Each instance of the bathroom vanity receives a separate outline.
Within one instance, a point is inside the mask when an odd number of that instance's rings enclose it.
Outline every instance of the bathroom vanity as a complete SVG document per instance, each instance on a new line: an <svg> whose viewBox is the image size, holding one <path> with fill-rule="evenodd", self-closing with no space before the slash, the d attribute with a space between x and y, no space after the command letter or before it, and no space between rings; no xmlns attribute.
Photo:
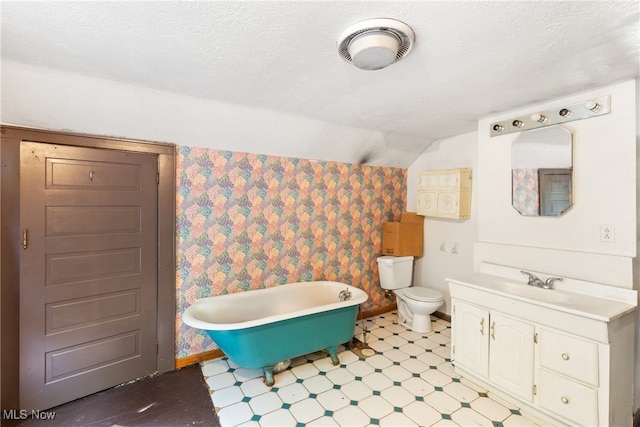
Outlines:
<svg viewBox="0 0 640 427"><path fill-rule="evenodd" d="M452 357L456 372L485 387L489 391L517 404L523 412L556 424L591 426L632 425L634 366L634 332L637 291L566 279L552 290L528 286L526 278L517 270L501 266L483 265L479 272L464 278L448 278L452 302Z"/></svg>

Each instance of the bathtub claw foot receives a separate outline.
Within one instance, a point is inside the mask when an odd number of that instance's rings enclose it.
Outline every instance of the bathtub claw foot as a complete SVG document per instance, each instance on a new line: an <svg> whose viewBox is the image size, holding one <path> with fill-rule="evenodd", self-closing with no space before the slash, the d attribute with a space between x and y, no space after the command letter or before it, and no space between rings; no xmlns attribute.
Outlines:
<svg viewBox="0 0 640 427"><path fill-rule="evenodd" d="M274 385L275 381L273 373L273 367L266 367L262 370L264 370L264 375L263 380L266 386L270 387Z"/></svg>
<svg viewBox="0 0 640 427"><path fill-rule="evenodd" d="M336 353L336 347L330 347L326 349L331 359L333 366L338 366L340 363L339 359Z"/></svg>

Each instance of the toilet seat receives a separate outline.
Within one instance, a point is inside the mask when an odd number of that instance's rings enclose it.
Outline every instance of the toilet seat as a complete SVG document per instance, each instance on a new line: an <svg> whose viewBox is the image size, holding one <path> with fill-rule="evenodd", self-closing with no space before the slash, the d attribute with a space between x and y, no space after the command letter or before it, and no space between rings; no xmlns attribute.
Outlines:
<svg viewBox="0 0 640 427"><path fill-rule="evenodd" d="M427 288L421 287L412 287L399 290L404 296L408 298L416 301L431 302L435 302L439 301L443 299L443 294L439 291Z"/></svg>

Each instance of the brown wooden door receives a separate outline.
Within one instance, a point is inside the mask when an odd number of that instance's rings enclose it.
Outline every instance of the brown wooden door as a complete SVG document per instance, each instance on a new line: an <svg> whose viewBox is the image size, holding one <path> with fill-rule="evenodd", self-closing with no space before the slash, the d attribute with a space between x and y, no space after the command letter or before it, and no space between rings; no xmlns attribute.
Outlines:
<svg viewBox="0 0 640 427"><path fill-rule="evenodd" d="M133 379L156 372L157 335L157 156L91 148L84 148L22 141L20 153L20 220L24 243L20 258L20 407L27 409L46 409Z"/></svg>

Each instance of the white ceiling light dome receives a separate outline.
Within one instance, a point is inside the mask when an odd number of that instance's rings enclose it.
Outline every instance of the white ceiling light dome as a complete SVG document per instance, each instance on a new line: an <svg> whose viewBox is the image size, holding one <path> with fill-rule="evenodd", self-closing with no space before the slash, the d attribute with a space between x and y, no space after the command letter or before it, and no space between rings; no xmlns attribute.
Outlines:
<svg viewBox="0 0 640 427"><path fill-rule="evenodd" d="M340 36L338 40L338 50L341 57L361 69L368 70L376 70L384 68L403 59L410 51L414 43L414 32L408 25L398 20L387 18L377 18L363 21L347 28Z"/></svg>

